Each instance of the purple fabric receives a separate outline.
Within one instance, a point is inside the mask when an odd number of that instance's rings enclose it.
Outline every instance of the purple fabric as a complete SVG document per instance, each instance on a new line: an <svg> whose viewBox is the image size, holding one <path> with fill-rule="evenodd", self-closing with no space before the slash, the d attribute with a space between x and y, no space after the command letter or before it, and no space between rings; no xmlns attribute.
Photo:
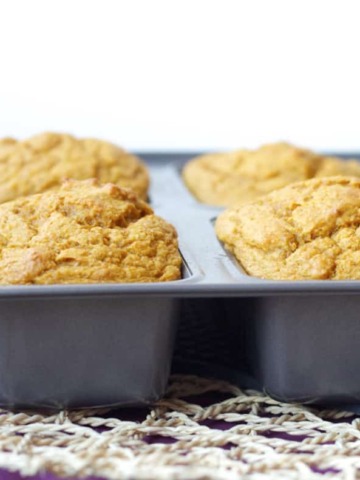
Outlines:
<svg viewBox="0 0 360 480"><path fill-rule="evenodd" d="M29 480L60 480L59 477L54 475L50 473L44 473L38 474L34 476L23 476L18 473L14 472L9 472L0 468L0 480L24 480L22 479ZM106 480L100 477L90 476L92 477L86 477L86 480ZM67 477L67 480L80 480L76 477Z"/></svg>

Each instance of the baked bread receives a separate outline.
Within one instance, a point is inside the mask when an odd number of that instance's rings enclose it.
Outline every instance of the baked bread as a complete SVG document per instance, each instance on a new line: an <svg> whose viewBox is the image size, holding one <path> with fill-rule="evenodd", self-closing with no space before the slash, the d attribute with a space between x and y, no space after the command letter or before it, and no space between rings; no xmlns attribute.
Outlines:
<svg viewBox="0 0 360 480"><path fill-rule="evenodd" d="M51 133L44 133L23 141L7 138L0 140L0 203L14 199L20 196L43 192L50 189L58 188L63 181L70 178L80 180L91 178L96 178L102 183L110 182L120 186L130 188L145 200L149 184L149 177L146 167L137 157L110 143L94 139L78 139L70 135Z"/></svg>
<svg viewBox="0 0 360 480"><path fill-rule="evenodd" d="M96 180L68 181L57 190L20 198L0 205L0 284L51 284L129 282L161 282L179 279L181 275L181 258L178 250L177 235L174 228L163 219L155 215L150 207L130 191L111 184L100 186Z"/></svg>
<svg viewBox="0 0 360 480"><path fill-rule="evenodd" d="M346 162L338 158L321 156L305 149L298 148L286 143L277 143L264 146L254 151L242 150L226 153L209 154L197 157L186 164L182 173L184 181L189 189L199 201L207 204L221 206L230 206L252 201L267 193L285 186L291 183L316 177L335 175L345 175L360 176L360 163L354 160Z"/></svg>
<svg viewBox="0 0 360 480"><path fill-rule="evenodd" d="M234 254L248 274L266 279L287 280L324 280L360 279L360 179L339 176L311 180L295 183L261 198L257 201L224 211L216 220L216 233L227 249Z"/></svg>

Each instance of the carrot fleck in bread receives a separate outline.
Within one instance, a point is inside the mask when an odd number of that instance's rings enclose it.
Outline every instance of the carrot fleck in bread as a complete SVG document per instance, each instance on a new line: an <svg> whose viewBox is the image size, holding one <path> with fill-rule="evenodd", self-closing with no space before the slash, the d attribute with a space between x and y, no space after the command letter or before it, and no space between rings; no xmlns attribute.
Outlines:
<svg viewBox="0 0 360 480"><path fill-rule="evenodd" d="M155 215L150 207L130 191L111 184L100 185L96 180L74 181L65 182L58 190L20 198L0 205L0 284L53 284L76 283L139 282L161 282L179 279L181 275L181 261L175 229L163 219Z"/></svg>
<svg viewBox="0 0 360 480"><path fill-rule="evenodd" d="M149 182L149 177L146 167L137 157L110 143L94 139L78 139L70 135L51 133L43 133L23 141L19 141L9 138L0 139L0 203L14 199L20 196L43 192L50 189L58 188L63 181L70 178L80 180L91 178L96 178L102 183L110 182L134 190L141 198L146 199Z"/></svg>
<svg viewBox="0 0 360 480"><path fill-rule="evenodd" d="M247 272L251 275L267 279L293 280L348 279L360 279L360 179L349 177L335 176L295 183L261 198L257 201L224 211L217 219L216 230L218 237L229 251L233 253Z"/></svg>
<svg viewBox="0 0 360 480"><path fill-rule="evenodd" d="M360 176L360 162L353 160L346 162L338 158L322 156L308 150L303 149L284 143L277 143L264 146L255 151L241 150L226 153L208 154L197 157L187 163L183 170L183 178L189 189L199 201L208 204L222 206L229 206L253 201L261 196L291 183L316 177L321 177L333 175L341 175Z"/></svg>

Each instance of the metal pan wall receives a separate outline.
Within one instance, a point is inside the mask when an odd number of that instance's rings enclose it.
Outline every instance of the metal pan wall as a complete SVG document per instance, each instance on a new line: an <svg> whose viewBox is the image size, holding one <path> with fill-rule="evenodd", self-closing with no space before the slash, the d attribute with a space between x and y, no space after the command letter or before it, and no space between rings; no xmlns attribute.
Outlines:
<svg viewBox="0 0 360 480"><path fill-rule="evenodd" d="M138 405L147 404L157 399L164 393L169 375L178 308L176 299L166 298L127 297L97 295L85 296L75 295L53 296L49 295L20 299L16 297L0 300L0 405L9 408L48 408L52 409L120 405Z"/></svg>

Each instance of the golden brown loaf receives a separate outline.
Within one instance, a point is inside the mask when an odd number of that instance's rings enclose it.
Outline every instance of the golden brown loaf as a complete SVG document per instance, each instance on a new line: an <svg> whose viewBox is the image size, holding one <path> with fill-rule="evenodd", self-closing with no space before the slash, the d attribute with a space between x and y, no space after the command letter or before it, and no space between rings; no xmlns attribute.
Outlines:
<svg viewBox="0 0 360 480"><path fill-rule="evenodd" d="M335 175L347 175L360 176L360 163L354 160L345 162L335 157L327 157L319 155L307 150L295 147L286 143L277 143L264 146L255 151L241 150L227 153L209 154L198 157L187 163L183 170L183 178L189 189L199 201L210 205L229 206L244 203L255 200L261 196L291 183L316 177Z"/></svg>
<svg viewBox="0 0 360 480"><path fill-rule="evenodd" d="M294 280L319 279L360 279L360 179L339 176L319 179L313 179L293 184L263 197L256 202L227 210L218 217L216 224L216 231L219 238L236 257L247 272L251 275L268 279Z"/></svg>
<svg viewBox="0 0 360 480"><path fill-rule="evenodd" d="M74 179L81 180L89 178L96 178L102 183L110 182L134 190L141 198L146 199L149 182L149 177L146 167L137 157L110 143L94 139L78 139L70 135L51 133L44 133L23 141L18 141L10 138L0 139L0 203L14 199L20 196L43 192L47 190L57 188L66 179Z"/></svg>
<svg viewBox="0 0 360 480"><path fill-rule="evenodd" d="M155 215L150 207L131 192L111 184L100 186L96 180L68 181L57 190L21 198L0 205L0 284L46 284L124 282L161 282L180 278L181 260L178 250L177 236L174 228L161 218Z"/></svg>

